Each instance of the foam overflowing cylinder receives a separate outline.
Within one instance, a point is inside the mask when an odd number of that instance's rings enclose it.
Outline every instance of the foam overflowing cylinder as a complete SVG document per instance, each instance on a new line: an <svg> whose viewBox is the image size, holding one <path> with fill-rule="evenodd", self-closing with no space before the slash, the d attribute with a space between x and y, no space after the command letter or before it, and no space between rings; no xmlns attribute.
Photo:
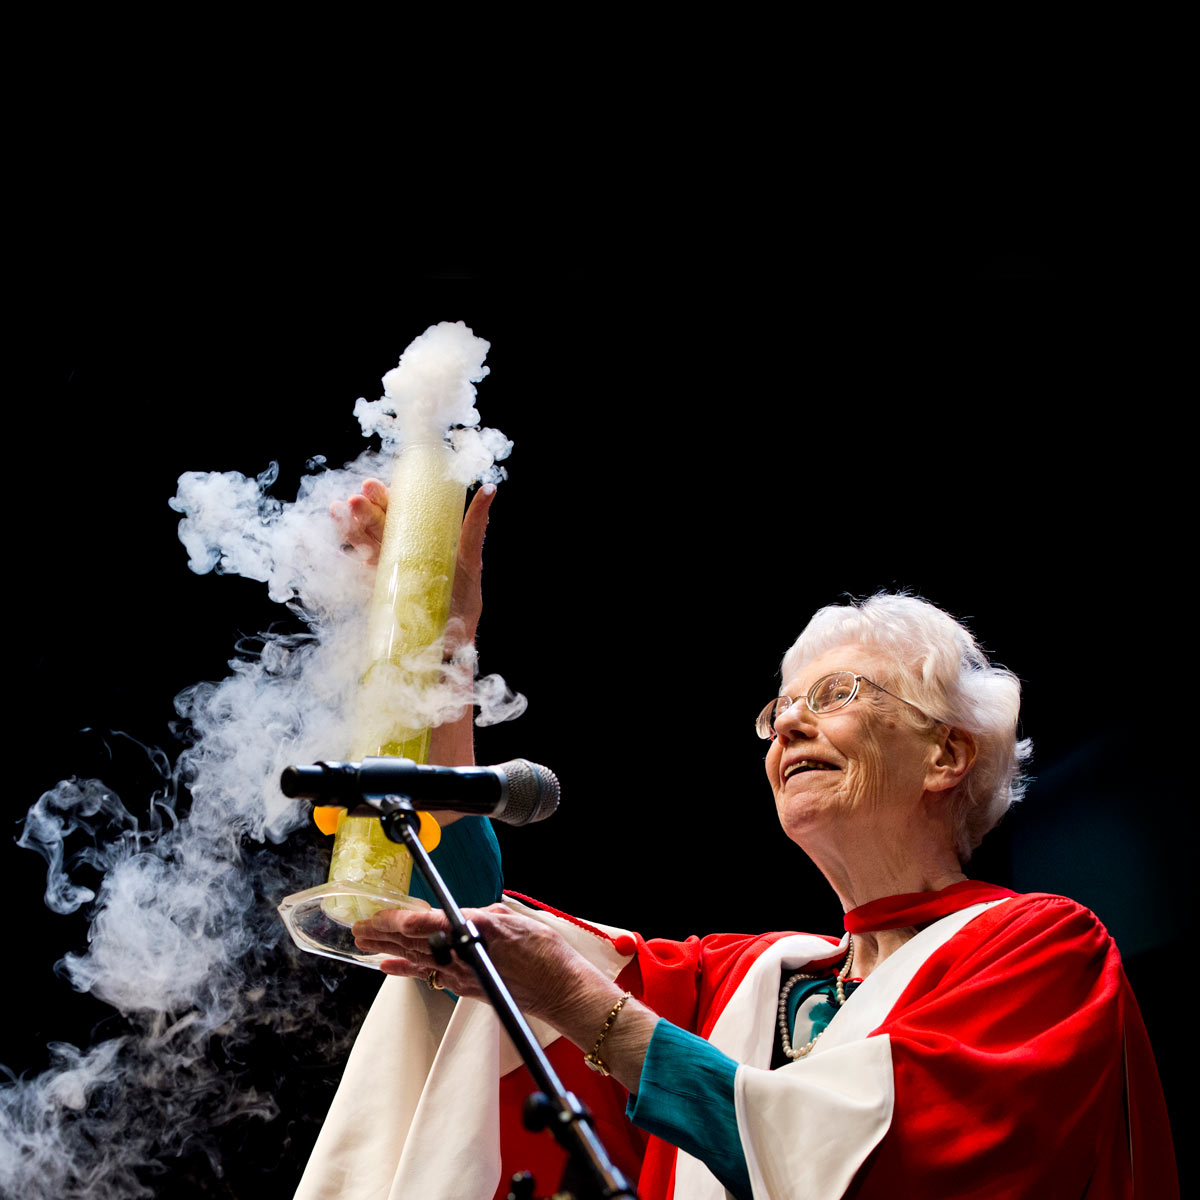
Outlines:
<svg viewBox="0 0 1200 1200"><path fill-rule="evenodd" d="M444 639L465 500L465 485L453 479L450 469L454 450L441 441L415 443L404 448L396 457L368 630L368 664L360 687L356 733L349 757L357 761L375 755L403 756L421 763L427 762L431 727L438 717L431 695L441 675ZM404 848L387 839L377 818L342 817L334 842L329 881L408 895L412 858ZM336 913L326 905L327 914L339 920L355 920L379 908L354 904L355 911L341 911L348 901L339 898Z"/></svg>

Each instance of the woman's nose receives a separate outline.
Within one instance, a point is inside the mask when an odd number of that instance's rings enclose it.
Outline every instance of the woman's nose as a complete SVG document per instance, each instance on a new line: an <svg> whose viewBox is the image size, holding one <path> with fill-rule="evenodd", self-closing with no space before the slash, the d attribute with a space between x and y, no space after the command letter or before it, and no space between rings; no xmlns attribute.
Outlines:
<svg viewBox="0 0 1200 1200"><path fill-rule="evenodd" d="M794 738L811 736L813 715L803 699L797 699L775 718L774 727L777 736L786 742Z"/></svg>

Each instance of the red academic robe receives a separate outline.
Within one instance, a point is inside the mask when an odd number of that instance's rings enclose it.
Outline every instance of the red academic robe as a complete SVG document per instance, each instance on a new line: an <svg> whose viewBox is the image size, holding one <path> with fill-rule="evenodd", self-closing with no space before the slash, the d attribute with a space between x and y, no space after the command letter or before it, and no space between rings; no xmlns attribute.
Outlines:
<svg viewBox="0 0 1200 1200"><path fill-rule="evenodd" d="M837 1169L827 1176L820 1165L808 1179L845 1179L840 1193L858 1200L966 1197L1084 1197L1091 1199L1179 1196L1167 1115L1145 1028L1110 935L1091 912L1060 896L1025 895L970 882L923 896L893 898L858 909L860 930L923 923L981 902L992 902L918 962L898 996L862 1038L844 1037L836 1052L851 1073L860 1053L885 1097L874 1115L856 1125L862 1097L850 1098L844 1124L835 1118L840 1097L819 1089L806 1096L807 1077L820 1070L819 1053L774 1073L747 1061L738 1071L738 1121L756 1196L800 1195L793 1182L816 1156L828 1155ZM613 939L617 951L635 956L618 980L662 1016L721 1045L714 1031L758 960L790 934L720 935L685 942L645 941L635 934ZM571 1088L598 1111L602 1135L618 1163L635 1175L641 1200L670 1200L675 1194L676 1148L621 1128L619 1088L578 1068L578 1052L563 1051L559 1061ZM808 1116L818 1101L833 1137L810 1133ZM808 965L841 960L836 941L824 939L830 954L808 954ZM529 1164L532 1145L522 1144L512 1162ZM501 1084L524 1096L515 1072ZM775 1014L770 1007L758 1016L771 1029ZM552 1160L545 1160L539 1180L551 1178ZM832 1048L837 1021L821 1040Z"/></svg>

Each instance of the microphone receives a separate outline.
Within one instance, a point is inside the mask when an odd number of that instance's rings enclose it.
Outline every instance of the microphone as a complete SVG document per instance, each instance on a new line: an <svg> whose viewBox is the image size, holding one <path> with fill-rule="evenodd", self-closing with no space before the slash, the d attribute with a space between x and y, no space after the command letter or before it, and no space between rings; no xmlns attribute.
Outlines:
<svg viewBox="0 0 1200 1200"><path fill-rule="evenodd" d="M360 762L325 762L285 768L279 781L285 796L310 798L320 801L343 799L353 802L365 797L408 796L418 809L483 815L517 826L545 819L557 810L560 792L559 780L549 768L520 759L489 767L450 767L420 764L402 757L367 757Z"/></svg>

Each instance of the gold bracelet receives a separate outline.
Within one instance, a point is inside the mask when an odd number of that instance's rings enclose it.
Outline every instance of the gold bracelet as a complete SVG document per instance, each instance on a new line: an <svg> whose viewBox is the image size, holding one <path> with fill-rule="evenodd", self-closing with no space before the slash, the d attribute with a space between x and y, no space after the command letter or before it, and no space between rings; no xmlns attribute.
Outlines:
<svg viewBox="0 0 1200 1200"><path fill-rule="evenodd" d="M611 1029L618 1015L626 1003L631 997L631 993L626 992L614 1005L600 1031L593 1050L584 1056L584 1062L593 1070L605 1076L610 1075L610 1071L600 1058L599 1053L601 1046Z"/></svg>

